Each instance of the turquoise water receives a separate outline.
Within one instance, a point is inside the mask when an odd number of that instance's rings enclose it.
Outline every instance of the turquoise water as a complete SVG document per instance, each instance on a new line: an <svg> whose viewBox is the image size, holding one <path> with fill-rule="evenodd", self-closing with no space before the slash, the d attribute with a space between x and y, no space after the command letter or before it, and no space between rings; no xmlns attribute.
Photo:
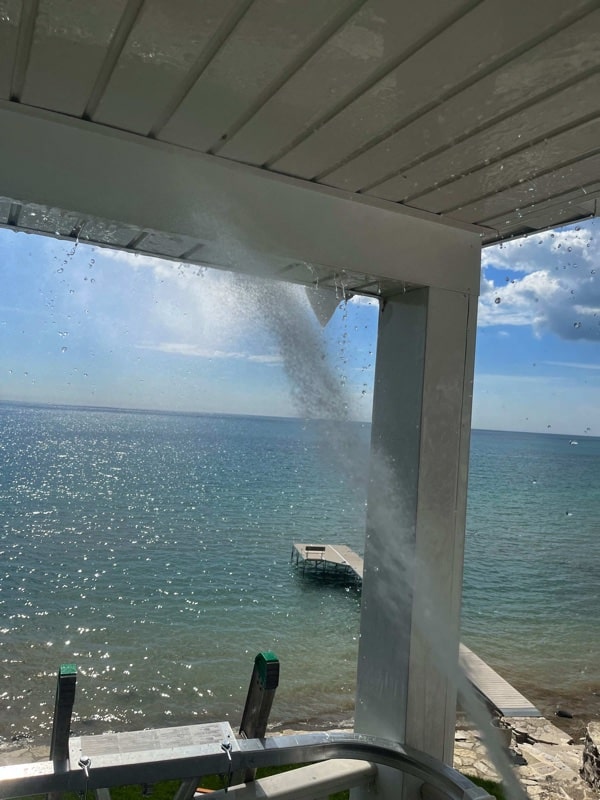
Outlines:
<svg viewBox="0 0 600 800"><path fill-rule="evenodd" d="M56 671L61 662L79 665L74 731L85 733L223 718L239 722L255 653L272 648L281 659L281 681L271 718L282 725L337 724L352 716L360 600L357 590L341 581L314 580L290 567L292 541L343 542L362 554L365 512L364 474L347 479L331 456L322 423L263 418L137 413L25 407L0 405L0 557L0 737L25 734L46 741L51 723ZM473 432L464 610L463 639L530 695L535 702L557 702L584 714L598 700L600 651L597 621L599 572L597 487L600 467L600 439L581 439L576 447L566 437ZM347 424L359 469L367 464L369 426Z"/></svg>
<svg viewBox="0 0 600 800"><path fill-rule="evenodd" d="M575 713L581 721L588 717L600 718L600 493L600 438L580 438L575 445L568 436L475 431L472 438L465 572L463 595L463 639L536 703L547 715L555 712L557 704Z"/></svg>

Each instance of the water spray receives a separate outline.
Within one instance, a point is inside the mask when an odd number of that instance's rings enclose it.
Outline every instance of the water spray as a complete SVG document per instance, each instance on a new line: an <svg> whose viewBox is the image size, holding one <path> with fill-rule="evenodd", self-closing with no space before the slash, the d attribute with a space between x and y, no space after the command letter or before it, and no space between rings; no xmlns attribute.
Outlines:
<svg viewBox="0 0 600 800"><path fill-rule="evenodd" d="M245 299L254 315L259 313L280 345L286 372L293 388L293 398L300 414L307 418L325 419L335 423L325 428L325 447L329 457L333 456L350 480L356 481L357 477L349 467L356 465L358 458L356 443L344 433L343 423L348 420L349 399L346 387L340 384L327 360L305 302L294 286L269 282L259 284L247 278L241 278ZM526 794L514 773L498 732L492 728L489 711L477 695L456 659L447 656L455 650L444 627L437 618L434 586L430 579L429 606L425 609L419 630L441 670L458 691L469 715L481 732L483 742L509 793L516 800L525 800ZM396 531L409 530L401 524L405 513L393 477L393 470L384 452L373 450L370 464L371 480L376 479L388 501L371 512L377 515L377 525L393 525ZM427 570L424 564L416 562L411 543L407 540L402 561L398 566L399 578L406 586L407 600L412 593L415 573L427 577Z"/></svg>

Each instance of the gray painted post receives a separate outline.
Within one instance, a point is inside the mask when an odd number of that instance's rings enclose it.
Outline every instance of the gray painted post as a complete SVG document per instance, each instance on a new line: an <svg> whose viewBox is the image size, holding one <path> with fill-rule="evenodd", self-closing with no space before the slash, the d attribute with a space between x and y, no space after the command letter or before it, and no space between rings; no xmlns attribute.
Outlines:
<svg viewBox="0 0 600 800"><path fill-rule="evenodd" d="M279 661L276 655L270 651L265 651L257 654L255 661L239 732L242 737L247 739L264 738L270 712L279 680ZM198 784L199 778L194 778L181 782L173 800L191 800ZM244 771L240 771L232 774L228 784L233 785L254 781L256 769L249 768Z"/></svg>
<svg viewBox="0 0 600 800"><path fill-rule="evenodd" d="M66 761L69 756L69 739L72 711L75 697L76 681L76 664L62 664L58 670L53 723L50 750L50 760L58 763Z"/></svg>
<svg viewBox="0 0 600 800"><path fill-rule="evenodd" d="M242 737L247 739L262 738L266 735L267 724L279 680L280 665L277 657L272 651L263 651L256 655L253 670L239 732ZM250 782L255 779L256 769L247 769L239 781L235 779L240 777L235 774L232 784L239 782Z"/></svg>

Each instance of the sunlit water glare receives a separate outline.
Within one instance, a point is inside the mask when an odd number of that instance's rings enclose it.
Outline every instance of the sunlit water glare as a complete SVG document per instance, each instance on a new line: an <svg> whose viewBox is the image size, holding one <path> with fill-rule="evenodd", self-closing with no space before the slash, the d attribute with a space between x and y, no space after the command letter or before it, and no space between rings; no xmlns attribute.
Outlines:
<svg viewBox="0 0 600 800"><path fill-rule="evenodd" d="M57 665L76 661L79 671L76 709L80 728L98 730L218 717L238 719L256 652L273 648L282 660L282 681L274 717L291 721L330 716L333 721L351 710L356 655L359 601L357 590L338 584L328 586L302 579L289 565L292 541L322 539L344 541L360 551L364 528L364 493L349 491L340 475L323 466L319 456L320 423L252 418L163 415L8 408L2 412L2 576L0 607L2 638L2 735L49 730ZM367 451L368 431L357 423L353 433Z"/></svg>

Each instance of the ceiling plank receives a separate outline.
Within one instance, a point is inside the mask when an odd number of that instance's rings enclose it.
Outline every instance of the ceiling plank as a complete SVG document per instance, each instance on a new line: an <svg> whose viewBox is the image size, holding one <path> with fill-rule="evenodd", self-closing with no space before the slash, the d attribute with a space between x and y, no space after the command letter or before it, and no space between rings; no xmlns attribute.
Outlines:
<svg viewBox="0 0 600 800"><path fill-rule="evenodd" d="M50 109L74 116L82 116L120 19L126 7L126 0L103 0L102 4L60 2L64 7L60 14L56 0L40 0L29 63L20 102L37 107Z"/></svg>
<svg viewBox="0 0 600 800"><path fill-rule="evenodd" d="M0 99L7 100L11 97L11 83L13 68L15 62L21 10L21 3L17 0L8 0L4 5L3 12L0 16Z"/></svg>
<svg viewBox="0 0 600 800"><path fill-rule="evenodd" d="M539 142L501 160L477 170L430 192L407 199L406 203L412 207L417 207L435 213L445 213L464 206L478 198L482 198L526 181L530 181L531 191L535 191L535 176L554 172L563 163L584 158L594 151L600 150L600 115L592 119Z"/></svg>
<svg viewBox="0 0 600 800"><path fill-rule="evenodd" d="M555 32L557 25L566 24L591 6L584 0L566 5L560 0L530 0L525 5L519 0L485 0L446 29L330 120L308 136L292 151L270 165L283 173L316 180L380 138L384 138L394 127L423 113L513 58L519 53ZM504 19L512 22L503 25Z"/></svg>
<svg viewBox="0 0 600 800"><path fill-rule="evenodd" d="M565 214L575 217L593 214L595 209L589 207L589 200L593 202L600 194L600 181L595 181L556 196L551 199L539 201L523 207L518 210L492 217L485 221L485 226L498 231L515 228L523 224L538 228L550 227L553 220L562 220Z"/></svg>
<svg viewBox="0 0 600 800"><path fill-rule="evenodd" d="M592 113L600 114L600 73L545 99L512 116L430 159L425 160L415 167L371 190L369 194L390 200L410 203L410 198L417 197L435 189L447 182L450 186L457 176L465 176L485 167L491 170L490 161L500 170L504 169L503 162L510 156L531 148L542 140L550 139L571 126L575 127L590 117ZM564 109L563 113L556 115L556 108Z"/></svg>
<svg viewBox="0 0 600 800"><path fill-rule="evenodd" d="M141 13L128 39L101 100L93 116L94 121L122 129L143 134L149 133L165 109L178 94L189 73L211 43L223 23L234 10L235 0L172 0L166 5L163 0L146 0Z"/></svg>
<svg viewBox="0 0 600 800"><path fill-rule="evenodd" d="M264 102L309 56L328 37L330 28L336 29L357 6L357 0L296 0L284 3L274 3L270 0L256 0L237 26L160 133L159 139L203 151L216 151L241 124L243 119L249 118Z"/></svg>
<svg viewBox="0 0 600 800"><path fill-rule="evenodd" d="M12 202L9 198L0 197L0 224L6 224L9 219Z"/></svg>
<svg viewBox="0 0 600 800"><path fill-rule="evenodd" d="M333 171L321 177L320 182L350 191L365 191L397 202L403 196L393 182L397 176L401 187L403 172L426 159L445 152L449 147L495 125L522 110L526 112L530 105L563 90L576 89L576 82L592 70L597 70L600 59L598 39L595 33L600 27L600 10L585 17L490 73L475 83L428 111Z"/></svg>
<svg viewBox="0 0 600 800"><path fill-rule="evenodd" d="M488 220L500 216L510 218L530 208L533 204L560 197L568 193L574 192L573 199L578 195L581 200L585 199L584 187L590 183L590 179L600 174L600 154L595 154L587 158L560 167L544 175L537 176L531 180L523 182L457 209L446 215L449 218L488 226ZM554 222L551 216L548 220L548 226Z"/></svg>
<svg viewBox="0 0 600 800"><path fill-rule="evenodd" d="M396 0L371 0L316 52L254 116L219 152L222 156L258 165L274 160L280 152L291 145L299 135L303 136L321 124L333 110L345 107L349 98L362 93L366 84L370 85L436 33L454 16L472 4L461 0L448 0L443 5L435 0L423 0L419 6L400 3Z"/></svg>
<svg viewBox="0 0 600 800"><path fill-rule="evenodd" d="M8 0L3 6L0 16L0 99L19 99L28 61L37 6L37 2L31 2L26 5L18 0Z"/></svg>

